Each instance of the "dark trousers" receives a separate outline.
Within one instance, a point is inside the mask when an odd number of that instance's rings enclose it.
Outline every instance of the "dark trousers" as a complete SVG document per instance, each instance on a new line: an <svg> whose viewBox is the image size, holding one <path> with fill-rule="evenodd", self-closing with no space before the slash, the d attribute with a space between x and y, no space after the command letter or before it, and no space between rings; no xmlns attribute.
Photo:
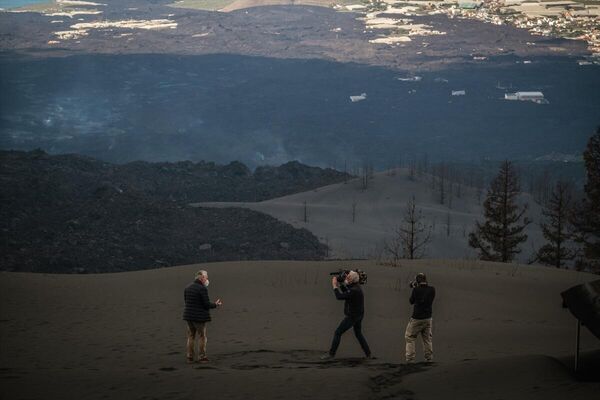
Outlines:
<svg viewBox="0 0 600 400"><path fill-rule="evenodd" d="M362 349L367 357L370 357L371 353L367 342L361 331L362 325L363 316L355 317L346 316L341 322L335 332L329 353L333 356L335 355L340 343L342 334L348 330L353 327L355 335Z"/></svg>

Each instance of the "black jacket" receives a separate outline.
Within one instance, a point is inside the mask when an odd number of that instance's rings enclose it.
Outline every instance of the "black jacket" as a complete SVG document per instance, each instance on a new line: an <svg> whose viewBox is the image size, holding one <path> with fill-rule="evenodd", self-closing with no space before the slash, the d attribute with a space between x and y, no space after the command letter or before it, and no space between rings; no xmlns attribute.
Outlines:
<svg viewBox="0 0 600 400"><path fill-rule="evenodd" d="M210 302L207 288L201 284L198 280L197 280L185 287L184 294L185 306L183 314L183 319L187 321L200 322L206 322L211 320L210 313L210 308L216 308L216 304L211 302Z"/></svg>
<svg viewBox="0 0 600 400"><path fill-rule="evenodd" d="M344 315L354 318L362 318L364 314L364 296L361 288L359 284L355 284L347 286L347 290L343 293L339 288L334 289L334 294L338 300L345 300L344 311Z"/></svg>
<svg viewBox="0 0 600 400"><path fill-rule="evenodd" d="M410 299L409 298L410 304L414 305L412 317L414 319L425 319L432 318L432 304L435 297L435 288L431 286L425 285L419 285L413 289Z"/></svg>

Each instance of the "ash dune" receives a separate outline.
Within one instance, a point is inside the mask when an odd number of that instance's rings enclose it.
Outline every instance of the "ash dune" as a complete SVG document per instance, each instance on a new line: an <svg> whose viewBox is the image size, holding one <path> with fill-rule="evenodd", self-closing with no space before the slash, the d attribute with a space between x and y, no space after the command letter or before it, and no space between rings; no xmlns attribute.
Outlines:
<svg viewBox="0 0 600 400"><path fill-rule="evenodd" d="M449 398L497 399L501 398L534 400L567 399L589 399L593 397L591 390L598 390L600 385L596 384L587 385L576 382L565 369L563 364L552 358L541 355L529 355L478 361L465 361L430 370L422 374L415 374L407 376L403 385L416 394L418 399L428 399L439 398L443 394ZM507 386L500 390L492 383L492 379L496 381L505 379Z"/></svg>
<svg viewBox="0 0 600 400"><path fill-rule="evenodd" d="M250 202L196 203L205 207L244 207L268 214L294 226L308 229L332 249L328 255L333 258L375 258L381 256L384 241L391 239L395 227L402 222L407 202L414 196L418 207L422 209L424 221L431 227L432 238L425 256L437 258L475 258L476 254L468 245L468 234L473 228L476 220L483 221L483 211L474 188L462 187L460 197L454 194L449 205L448 193L445 206L439 203L439 192L432 188L430 177L424 175L413 182L409 179L407 169L397 169L393 173L383 172L375 174L366 191L362 187L362 182L360 178L310 191L255 203ZM522 194L521 201L529 205L529 216L534 222L527 227L528 241L522 245L522 252L519 257L520 262L526 262L544 241L538 223L542 217L540 207L526 194ZM306 201L307 222L303 221ZM353 204L355 204L355 216L353 222ZM482 202L485 197L485 190L482 195Z"/></svg>
<svg viewBox="0 0 600 400"><path fill-rule="evenodd" d="M594 275L565 270L478 262L432 260L407 262L403 268L382 267L372 262L231 262L112 274L90 275L57 275L0 273L0 300L2 305L0 370L1 398L88 399L175 399L196 396L211 399L273 399L330 398L340 394L340 382L345 380L344 398L354 399L405 398L426 399L455 394L476 394L475 398L541 398L529 393L546 393L546 399L588 399L600 389L599 383L576 383L558 359L573 354L574 319L561 305L560 292L574 285L596 279ZM342 303L335 300L331 292L328 273L345 264L367 270L365 333L377 360L362 361L359 346L351 334L344 335L336 361L320 362L318 356L328 347L331 335L342 315ZM427 273L438 294L434 307L434 343L436 364L402 365L404 327L409 316L408 282L418 270ZM211 274L210 296L223 298L225 306L215 311L208 331L210 364L185 364L185 329L181 319L183 288L201 267ZM582 333L582 351L598 351L598 341L584 329Z"/></svg>

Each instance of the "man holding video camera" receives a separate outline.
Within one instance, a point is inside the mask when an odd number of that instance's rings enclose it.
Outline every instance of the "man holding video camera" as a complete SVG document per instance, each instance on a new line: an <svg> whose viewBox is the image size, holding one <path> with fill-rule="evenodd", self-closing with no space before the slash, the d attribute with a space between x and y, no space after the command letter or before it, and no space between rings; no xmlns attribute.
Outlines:
<svg viewBox="0 0 600 400"><path fill-rule="evenodd" d="M350 270L351 271L341 271L339 275L332 278L332 285L336 299L345 301L344 310L345 317L341 322L335 332L329 352L323 355L321 359L325 360L334 358L337 350L340 343L342 334L351 328L354 328L354 332L365 354L366 358L371 358L371 352L366 340L361 331L362 321L364 314L364 296L359 282L361 277L358 272ZM343 283L343 289L339 284ZM342 278L344 282L339 282Z"/></svg>
<svg viewBox="0 0 600 400"><path fill-rule="evenodd" d="M419 273L416 277L415 281L411 282L412 292L409 300L410 304L414 305L412 317L410 319L405 332L406 348L406 361L409 363L414 362L416 354L415 345L416 340L419 335L422 337L424 356L426 362L433 362L432 333L432 304L435 297L435 291L434 287L428 285L427 279L425 273Z"/></svg>

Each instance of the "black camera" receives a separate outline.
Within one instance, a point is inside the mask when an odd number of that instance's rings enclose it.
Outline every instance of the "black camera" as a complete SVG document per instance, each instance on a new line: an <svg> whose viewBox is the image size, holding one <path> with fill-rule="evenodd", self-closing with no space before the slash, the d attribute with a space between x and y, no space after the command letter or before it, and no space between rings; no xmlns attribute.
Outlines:
<svg viewBox="0 0 600 400"><path fill-rule="evenodd" d="M336 279L338 283L343 284L347 276L351 270L344 269L340 269L340 270L334 272L330 272L329 276L336 276ZM367 281L367 273L359 269L356 269L358 270L354 270L359 274L359 281L358 283L362 285L366 283Z"/></svg>
<svg viewBox="0 0 600 400"><path fill-rule="evenodd" d="M427 284L427 279L425 274L423 273L418 273L415 278L415 280L411 281L409 285L410 285L411 288L415 288L419 286L422 283Z"/></svg>

